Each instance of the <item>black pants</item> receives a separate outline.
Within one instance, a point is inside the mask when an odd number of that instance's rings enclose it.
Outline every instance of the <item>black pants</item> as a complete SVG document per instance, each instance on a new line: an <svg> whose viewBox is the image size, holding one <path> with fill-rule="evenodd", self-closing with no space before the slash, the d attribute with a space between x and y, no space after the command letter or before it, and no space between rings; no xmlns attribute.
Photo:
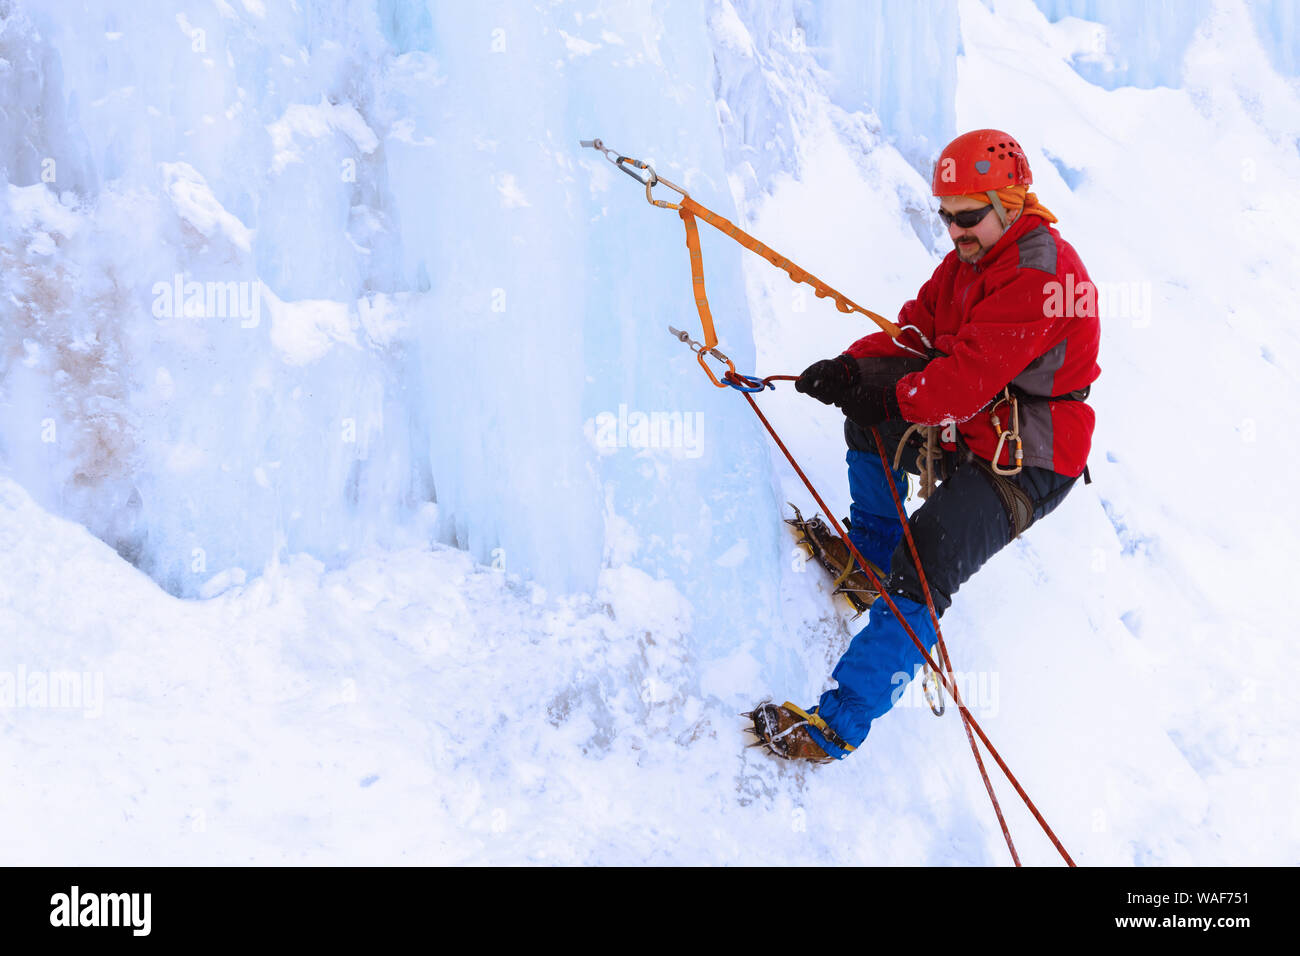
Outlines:
<svg viewBox="0 0 1300 956"><path fill-rule="evenodd" d="M1026 466L1015 476L995 476L968 452L944 453L947 477L908 521L938 615L946 611L959 587L1026 528L1056 508L1078 480L1044 468ZM924 592L906 540L901 540L894 550L885 587L890 593L925 604ZM878 457L876 445L870 432L845 419L845 437L850 448ZM891 466L898 441L909 425L893 419L879 427ZM914 433L900 460L901 469L918 475L917 460L924 443ZM998 489L998 482L1010 483L1015 487Z"/></svg>

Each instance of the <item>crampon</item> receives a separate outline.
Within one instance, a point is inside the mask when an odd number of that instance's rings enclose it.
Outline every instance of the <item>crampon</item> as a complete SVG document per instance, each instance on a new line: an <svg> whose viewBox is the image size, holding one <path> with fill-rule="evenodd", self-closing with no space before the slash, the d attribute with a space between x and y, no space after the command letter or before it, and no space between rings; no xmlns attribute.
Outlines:
<svg viewBox="0 0 1300 956"><path fill-rule="evenodd" d="M864 572L858 567L843 540L817 514L810 518L804 518L797 507L791 504L795 516L784 520L799 533L798 543L808 549L809 553L831 576L834 593L841 594L848 602L857 616L867 611L879 595ZM884 577L879 569L872 566L878 577Z"/></svg>
<svg viewBox="0 0 1300 956"><path fill-rule="evenodd" d="M753 720L753 727L745 729L758 739L750 747L765 747L769 753L784 759L809 761L819 763L827 763L835 761L808 733L809 720L805 716L790 709L793 705L788 703L779 707L770 701L759 704L753 711L741 715Z"/></svg>

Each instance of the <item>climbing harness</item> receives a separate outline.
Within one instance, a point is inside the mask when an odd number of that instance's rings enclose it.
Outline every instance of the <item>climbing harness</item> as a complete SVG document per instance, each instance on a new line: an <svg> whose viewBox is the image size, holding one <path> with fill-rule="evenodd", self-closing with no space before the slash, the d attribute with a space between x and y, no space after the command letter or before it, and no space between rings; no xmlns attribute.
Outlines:
<svg viewBox="0 0 1300 956"><path fill-rule="evenodd" d="M1010 538L1015 540L1033 523L1035 507L1032 497L1005 473L996 469L995 465L977 457L971 457L972 464L981 471L989 481L1000 501L1008 517Z"/></svg>
<svg viewBox="0 0 1300 956"><path fill-rule="evenodd" d="M798 376L774 375L761 378L739 374L730 359L716 350L718 342L707 300L696 216L701 218L787 273L793 282L811 284L818 298L831 298L840 312L865 314L902 347L917 352L898 342L903 330L882 316L855 303L734 225L696 202L680 187L659 177L651 165L608 149L600 139L580 141L582 146L599 150L611 162L645 187L647 200L656 207L677 210L685 226L695 300L704 335L704 343L694 341L689 335L670 326L670 332L696 352L699 363L715 386L738 389L818 505L922 656L937 685L946 690L957 707L970 746L1015 866L1022 865L975 740L977 736L1067 864L1073 867L1075 863L963 701L956 682L929 587L898 490L891 481L888 485L918 574L936 636L934 655L925 647L868 562L853 543L755 401L754 393L775 388L774 381L795 381ZM652 188L659 183L681 194L679 204L653 198ZM871 428L882 466L888 474L889 462L878 429ZM823 720L785 704L787 708L820 729L830 730ZM705 362L707 353L728 366L719 379ZM1013 404L1012 438L999 441L999 454L1004 440L1018 441L1018 415ZM927 436L927 450L937 445L937 439Z"/></svg>

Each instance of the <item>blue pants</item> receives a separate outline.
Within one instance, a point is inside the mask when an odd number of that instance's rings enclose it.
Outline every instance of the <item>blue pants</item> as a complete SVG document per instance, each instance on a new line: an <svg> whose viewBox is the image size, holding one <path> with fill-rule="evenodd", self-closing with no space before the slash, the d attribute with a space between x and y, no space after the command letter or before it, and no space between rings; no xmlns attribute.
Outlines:
<svg viewBox="0 0 1300 956"><path fill-rule="evenodd" d="M997 478L965 454L946 455L947 478L908 520L938 616L947 610L957 589L1026 527L1056 508L1077 480L1045 469L1026 467L1014 477ZM936 638L916 567L905 541L889 488L891 480L905 497L906 483L903 471L917 473L918 442L908 444L897 471L885 472L871 432L845 420L850 491L852 499L850 537L866 558L888 573L884 587L928 652ZM866 737L873 721L892 707L925 660L883 598L872 605L866 626L855 636L831 675L840 685L822 695L817 712L844 742L857 747ZM890 461L907 422L891 421L879 426ZM830 755L842 758L848 754L810 727L809 731ZM999 487L999 482L1013 482L1016 488ZM1018 517L1013 498L1023 503Z"/></svg>

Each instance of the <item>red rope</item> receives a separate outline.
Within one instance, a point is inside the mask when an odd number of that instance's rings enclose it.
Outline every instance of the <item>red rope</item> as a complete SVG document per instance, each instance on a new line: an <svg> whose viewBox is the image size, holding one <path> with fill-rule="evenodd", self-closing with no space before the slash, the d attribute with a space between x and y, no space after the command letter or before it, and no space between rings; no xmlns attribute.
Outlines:
<svg viewBox="0 0 1300 956"><path fill-rule="evenodd" d="M1014 863L1018 868L1021 863L995 792L988 775L970 727L968 712L956 692L956 683L928 583L903 505L893 481L888 479L891 471L882 440L877 428L873 426L871 432L877 447L886 479L917 571L935 631L940 659L945 667L953 687L953 695L973 755Z"/></svg>
<svg viewBox="0 0 1300 956"><path fill-rule="evenodd" d="M1069 866L1076 865L976 720L961 700L950 670L947 674L935 663L870 566L860 553L760 409L749 392L741 392L754 412L796 472L870 581L928 664L953 698L961 715L969 738L972 731L976 734ZM1020 862L982 761L972 738L971 745L1014 861L1018 867ZM902 505L891 482L891 489L922 580L930 610L934 616L933 605ZM777 380L795 380L796 376L774 376L763 379L765 384ZM948 663L948 656L940 636L939 643L942 658ZM877 434L876 439L884 462L883 447ZM939 635L937 615L935 615L936 636ZM886 474L890 471L886 463Z"/></svg>

